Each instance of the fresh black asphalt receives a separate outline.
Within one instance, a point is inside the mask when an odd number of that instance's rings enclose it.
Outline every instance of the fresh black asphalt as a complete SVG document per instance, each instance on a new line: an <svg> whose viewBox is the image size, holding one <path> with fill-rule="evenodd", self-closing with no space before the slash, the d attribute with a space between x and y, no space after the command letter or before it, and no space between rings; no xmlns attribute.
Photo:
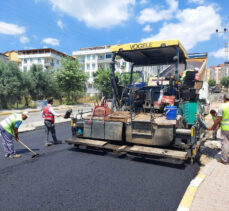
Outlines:
<svg viewBox="0 0 229 211"><path fill-rule="evenodd" d="M41 155L40 157L32 159L30 153L17 143L15 145L18 153L21 153L23 157L19 159L9 159L4 158L2 147L0 149L0 210L106 210L161 210L165 211L172 210L176 210L185 191L190 182L195 176L199 169L198 165L181 164L164 162L160 160L151 161L133 157L121 158L114 154L109 153L105 155L101 153L91 152L76 149L72 146L65 144L48 147L44 146L45 135L43 129L20 134L20 139ZM59 139L64 140L71 137L71 135L69 123L56 125L57 135Z"/></svg>

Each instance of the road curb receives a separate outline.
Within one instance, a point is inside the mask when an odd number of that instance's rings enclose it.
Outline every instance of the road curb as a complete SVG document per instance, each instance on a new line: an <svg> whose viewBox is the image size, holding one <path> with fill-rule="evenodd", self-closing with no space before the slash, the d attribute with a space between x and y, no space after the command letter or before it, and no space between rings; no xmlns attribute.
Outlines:
<svg viewBox="0 0 229 211"><path fill-rule="evenodd" d="M5 113L0 113L0 117L2 115L8 115L13 113L11 112L3 112Z"/></svg>
<svg viewBox="0 0 229 211"><path fill-rule="evenodd" d="M177 211L189 211L198 188L204 180L205 179L207 175L205 174L199 173L190 183L178 207Z"/></svg>

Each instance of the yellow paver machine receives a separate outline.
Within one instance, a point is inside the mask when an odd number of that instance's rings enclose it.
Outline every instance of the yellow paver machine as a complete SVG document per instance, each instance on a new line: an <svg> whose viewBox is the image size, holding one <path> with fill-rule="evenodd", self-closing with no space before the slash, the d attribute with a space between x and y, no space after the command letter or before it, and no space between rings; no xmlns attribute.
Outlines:
<svg viewBox="0 0 229 211"><path fill-rule="evenodd" d="M189 159L192 163L197 155L198 149L205 130L207 126L203 120L205 102L200 96L200 90L202 89L207 59L207 54L190 54L190 59L181 43L177 40L168 40L164 41L160 41L140 43L132 43L128 44L111 46L110 49L113 55L111 65L112 102L110 107L104 98L100 104L96 105L91 114L81 114L80 118L73 118L71 123L73 138L65 141L70 144L74 144L77 147L85 146L89 148L97 149L105 151L111 151L123 154L133 154L137 156L161 157L184 160ZM120 84L115 73L116 61L117 57L131 63L131 70L128 72L129 78L128 84ZM147 85L145 81L134 81L134 75L140 73L142 79L146 78L145 68L153 73L157 72L155 84Z"/></svg>

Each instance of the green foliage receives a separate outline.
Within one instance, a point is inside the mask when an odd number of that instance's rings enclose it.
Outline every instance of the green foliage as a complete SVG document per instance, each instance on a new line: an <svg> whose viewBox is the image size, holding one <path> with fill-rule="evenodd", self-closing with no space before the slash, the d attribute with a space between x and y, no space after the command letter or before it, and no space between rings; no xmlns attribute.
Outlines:
<svg viewBox="0 0 229 211"><path fill-rule="evenodd" d="M94 84L95 86L100 92L101 93L107 98L109 98L112 91L111 81L110 78L111 70L110 68L104 69L105 68L101 68L96 72L95 72L93 76L94 76Z"/></svg>
<svg viewBox="0 0 229 211"><path fill-rule="evenodd" d="M220 82L222 83L220 84L227 88L229 88L229 76L225 77L223 77Z"/></svg>
<svg viewBox="0 0 229 211"><path fill-rule="evenodd" d="M20 95L21 93L21 96L25 98L25 106L28 107L29 105L30 94L32 87L32 81L30 80L30 76L28 72L28 70L27 72L26 70L22 72L22 84L23 90L22 88Z"/></svg>
<svg viewBox="0 0 229 211"><path fill-rule="evenodd" d="M208 83L210 87L211 86L215 86L216 84L216 80L212 79L209 79Z"/></svg>
<svg viewBox="0 0 229 211"><path fill-rule="evenodd" d="M5 109L9 108L8 107L8 103L14 103L18 100L21 95L21 90L23 89L22 84L22 74L19 70L17 66L18 65L13 62L9 61L1 61L0 59L0 97L1 107Z"/></svg>
<svg viewBox="0 0 229 211"><path fill-rule="evenodd" d="M74 99L75 100L80 96L86 91L86 82L88 78L88 77L83 70L81 70L78 60L73 60L72 58L68 57L67 58L63 58L61 61L63 68L59 68L57 71L56 76L56 80L60 89L67 97L67 98L69 102L70 98Z"/></svg>
<svg viewBox="0 0 229 211"><path fill-rule="evenodd" d="M116 74L117 78L118 76L119 81L119 85L121 85L127 87L129 85L130 77L130 72L124 72L120 74L119 72L117 73ZM133 85L134 83L142 81L142 80L139 74L137 73L133 73L132 82Z"/></svg>
<svg viewBox="0 0 229 211"><path fill-rule="evenodd" d="M30 94L33 100L41 100L45 98L46 97L46 93L49 88L48 87L49 82L48 79L46 72L44 72L42 66L40 65L33 65L28 73L31 82L30 93Z"/></svg>

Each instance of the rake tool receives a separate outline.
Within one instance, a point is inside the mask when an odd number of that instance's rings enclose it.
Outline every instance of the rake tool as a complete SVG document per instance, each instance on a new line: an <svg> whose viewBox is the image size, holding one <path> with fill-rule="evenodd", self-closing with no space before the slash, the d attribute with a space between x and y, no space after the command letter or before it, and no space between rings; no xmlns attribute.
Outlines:
<svg viewBox="0 0 229 211"><path fill-rule="evenodd" d="M35 156L40 156L38 155L40 154L36 153L25 144L20 140L18 140L18 142L31 152L33 153L32 158L37 157Z"/></svg>

